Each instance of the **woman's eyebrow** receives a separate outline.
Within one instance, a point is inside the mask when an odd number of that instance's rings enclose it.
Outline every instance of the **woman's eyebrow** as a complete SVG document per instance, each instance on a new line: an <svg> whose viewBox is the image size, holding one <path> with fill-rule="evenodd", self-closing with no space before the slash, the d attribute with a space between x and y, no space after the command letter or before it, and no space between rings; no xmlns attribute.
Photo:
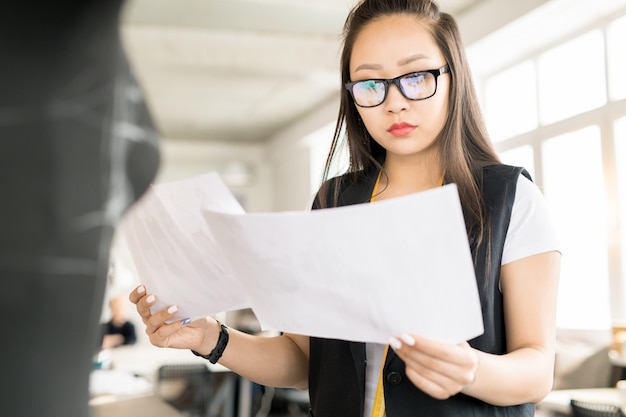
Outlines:
<svg viewBox="0 0 626 417"><path fill-rule="evenodd" d="M380 70L382 69L382 65L376 64L360 64L354 71L356 72L362 70Z"/></svg>
<svg viewBox="0 0 626 417"><path fill-rule="evenodd" d="M406 58L402 59L397 62L398 66L402 66L422 59L426 59L430 58L427 55L423 54L419 53L421 54L416 54Z"/></svg>
<svg viewBox="0 0 626 417"><path fill-rule="evenodd" d="M400 60L397 63L398 66L403 66L416 61L429 58L427 55L419 53L421 54L416 54ZM355 68L354 72L357 72L361 70L379 70L383 69L382 65L378 64L370 64L366 63L362 64Z"/></svg>

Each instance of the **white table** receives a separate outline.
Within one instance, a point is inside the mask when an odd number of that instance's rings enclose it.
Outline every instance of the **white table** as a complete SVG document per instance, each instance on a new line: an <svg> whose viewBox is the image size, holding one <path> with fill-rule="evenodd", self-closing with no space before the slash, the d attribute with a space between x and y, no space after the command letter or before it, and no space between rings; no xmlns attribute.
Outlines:
<svg viewBox="0 0 626 417"><path fill-rule="evenodd" d="M251 406L252 387L250 381L233 373L227 368L219 364L212 364L205 359L195 356L188 350L161 348L150 345L132 345L130 346L121 346L111 349L111 362L114 369L126 371L137 375L141 375L153 384L157 381L158 370L162 365L199 363L204 364L211 372L220 373L226 373L226 378L220 391L216 396L215 401L231 402L233 406L235 399L238 403L239 417L249 417ZM238 381L240 385L238 398L234 398L235 387Z"/></svg>
<svg viewBox="0 0 626 417"><path fill-rule="evenodd" d="M185 417L181 413L158 398L151 396L143 396L145 397L130 398L116 401L98 402L90 403L92 417L152 417L156 416L163 417Z"/></svg>
<svg viewBox="0 0 626 417"><path fill-rule="evenodd" d="M212 364L205 359L195 356L188 350L163 348L159 348L151 345L132 345L128 346L120 346L110 350L112 364L113 368L130 372L144 377L151 382L156 382L158 370L162 365L200 363L205 365L212 372L230 372L230 370L223 366L218 364Z"/></svg>

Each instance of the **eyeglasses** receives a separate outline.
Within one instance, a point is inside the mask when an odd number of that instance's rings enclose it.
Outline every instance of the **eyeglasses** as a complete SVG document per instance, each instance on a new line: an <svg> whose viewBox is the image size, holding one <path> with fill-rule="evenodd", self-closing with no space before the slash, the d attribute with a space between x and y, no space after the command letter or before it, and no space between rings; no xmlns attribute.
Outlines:
<svg viewBox="0 0 626 417"><path fill-rule="evenodd" d="M390 84L395 84L404 97L414 101L427 99L435 95L437 88L437 83L438 77L442 74L450 72L449 66L446 65L438 69L420 71L408 73L392 79L373 79L350 82L345 84L345 88L349 91L356 105L367 108L377 106L383 103L387 96Z"/></svg>

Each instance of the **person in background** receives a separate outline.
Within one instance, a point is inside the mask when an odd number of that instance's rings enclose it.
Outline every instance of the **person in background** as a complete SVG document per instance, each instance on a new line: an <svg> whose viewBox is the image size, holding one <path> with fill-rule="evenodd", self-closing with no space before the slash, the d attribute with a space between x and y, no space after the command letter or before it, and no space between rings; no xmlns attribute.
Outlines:
<svg viewBox="0 0 626 417"><path fill-rule="evenodd" d="M109 302L109 306L111 313L111 319L107 322L103 324L103 333L102 348L105 349L113 348L122 345L131 345L136 343L137 338L134 324L128 320L127 307L127 301L125 297L119 296L112 298Z"/></svg>
<svg viewBox="0 0 626 417"><path fill-rule="evenodd" d="M263 338L228 329L211 318L166 322L178 311L175 305L151 314L150 308L157 298L141 284L129 295L146 327L150 340L155 346L189 349L213 362L218 361L235 372L262 385L309 389L312 417L393 417L534 416L534 405L551 390L555 348L555 309L560 266L560 248L544 198L523 169L502 164L489 140L456 22L431 0L365 0L357 4L346 20L341 61L342 92L337 126L325 172L326 178L334 161L342 161L340 151L346 145L350 155L345 175L326 179L317 194L313 209L377 202L453 183L457 185L464 213L483 314L484 334L460 344L443 343L413 334L394 335L386 345L335 340L292 334Z"/></svg>

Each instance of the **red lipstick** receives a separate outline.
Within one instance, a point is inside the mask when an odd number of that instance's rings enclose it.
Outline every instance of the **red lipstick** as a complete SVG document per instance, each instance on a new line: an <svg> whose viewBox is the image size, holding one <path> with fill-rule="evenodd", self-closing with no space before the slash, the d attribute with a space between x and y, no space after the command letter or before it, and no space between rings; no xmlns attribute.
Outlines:
<svg viewBox="0 0 626 417"><path fill-rule="evenodd" d="M408 123L403 122L401 123L396 123L390 126L388 130L389 133L396 137L403 137L408 135L414 131L416 127L416 126L412 125Z"/></svg>

